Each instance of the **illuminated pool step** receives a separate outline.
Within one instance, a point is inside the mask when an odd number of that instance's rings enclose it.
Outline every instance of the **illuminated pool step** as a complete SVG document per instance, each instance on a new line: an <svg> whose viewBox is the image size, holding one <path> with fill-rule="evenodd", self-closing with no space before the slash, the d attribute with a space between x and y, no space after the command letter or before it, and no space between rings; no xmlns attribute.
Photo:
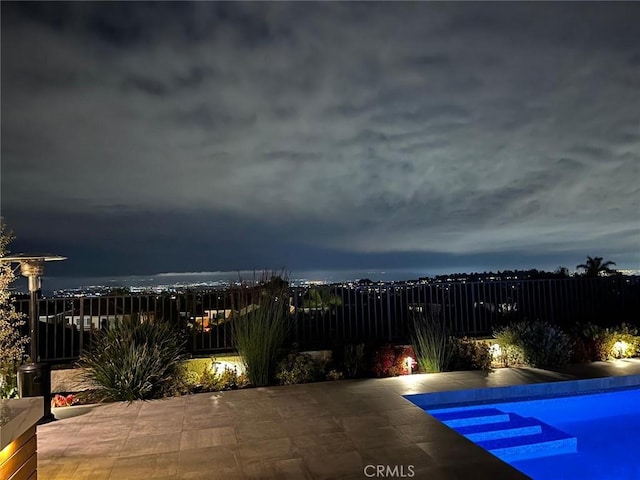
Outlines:
<svg viewBox="0 0 640 480"><path fill-rule="evenodd" d="M538 422L542 429L540 433L532 435L527 435L475 442L480 446L499 458L507 462L572 453L577 452L577 439L574 437L542 422Z"/></svg>
<svg viewBox="0 0 640 480"><path fill-rule="evenodd" d="M494 408L479 408L470 410L431 412L431 415L477 444L494 455L508 462L571 453L575 453L577 449L577 439L535 418L525 418L513 413L507 413Z"/></svg>
<svg viewBox="0 0 640 480"><path fill-rule="evenodd" d="M468 426L485 424L510 422L510 418L509 414L493 408L483 408L463 411L443 412L440 413L436 412L430 414L451 428L455 429Z"/></svg>
<svg viewBox="0 0 640 480"><path fill-rule="evenodd" d="M456 427L455 430L469 439L475 442L479 442L519 436L536 435L542 433L542 426L538 420L534 418L524 418L515 414L509 414L509 421L493 423L478 424L460 427Z"/></svg>

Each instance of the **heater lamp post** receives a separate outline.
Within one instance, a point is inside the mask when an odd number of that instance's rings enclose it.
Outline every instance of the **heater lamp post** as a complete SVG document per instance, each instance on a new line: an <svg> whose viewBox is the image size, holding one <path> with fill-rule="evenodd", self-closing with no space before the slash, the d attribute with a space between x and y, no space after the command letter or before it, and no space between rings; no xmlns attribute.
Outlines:
<svg viewBox="0 0 640 480"><path fill-rule="evenodd" d="M66 257L48 254L17 254L19 255L4 257L0 258L1 262L15 262L20 264L22 275L28 278L28 286L30 294L30 302L29 309L30 319L29 323L30 335L30 358L32 364L38 361L37 336L38 317L37 314L37 293L41 286L41 277L44 272L44 262L53 261L65 260Z"/></svg>
<svg viewBox="0 0 640 480"><path fill-rule="evenodd" d="M18 370L18 388L20 397L44 396L44 421L49 420L51 416L50 403L50 371L48 365L39 363L38 346L38 325L39 325L37 292L41 287L41 277L44 272L44 262L65 260L66 257L48 254L20 254L13 256L0 257L0 262L15 262L20 264L21 274L28 278L28 285L30 294L29 315L30 345L30 363L20 366Z"/></svg>

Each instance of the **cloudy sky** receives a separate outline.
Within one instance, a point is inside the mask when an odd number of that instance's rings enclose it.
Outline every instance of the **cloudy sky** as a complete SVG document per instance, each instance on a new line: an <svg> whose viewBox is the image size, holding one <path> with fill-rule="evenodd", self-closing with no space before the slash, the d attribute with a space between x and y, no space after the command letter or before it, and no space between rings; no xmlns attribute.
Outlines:
<svg viewBox="0 0 640 480"><path fill-rule="evenodd" d="M289 270L359 268L489 269L574 267L591 254L615 261L621 269L640 267L640 3L174 3L2 3L2 166L2 214L17 236L12 251L52 251L70 257L55 272L71 275L103 275L248 269L286 266Z"/></svg>

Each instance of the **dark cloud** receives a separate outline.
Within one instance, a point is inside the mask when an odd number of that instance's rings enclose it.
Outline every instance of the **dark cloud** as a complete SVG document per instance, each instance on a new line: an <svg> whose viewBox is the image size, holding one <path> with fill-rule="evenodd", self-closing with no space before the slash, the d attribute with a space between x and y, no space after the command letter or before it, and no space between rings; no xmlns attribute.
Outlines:
<svg viewBox="0 0 640 480"><path fill-rule="evenodd" d="M220 3L199 2L3 3L2 8L2 211L27 246L42 243L79 258L88 270L112 269L191 270L234 268L252 268L257 265L358 266L399 263L467 260L477 266L480 256L501 264L518 257L549 262L559 251L577 263L587 254L610 255L620 265L636 268L639 262L640 98L637 83L640 5L631 3L546 4Z"/></svg>

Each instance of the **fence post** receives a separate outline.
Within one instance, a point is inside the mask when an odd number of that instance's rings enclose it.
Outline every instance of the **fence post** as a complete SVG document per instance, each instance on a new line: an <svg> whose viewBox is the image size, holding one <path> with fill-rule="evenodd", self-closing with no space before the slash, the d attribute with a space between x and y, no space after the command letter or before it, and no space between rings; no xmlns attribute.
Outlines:
<svg viewBox="0 0 640 480"><path fill-rule="evenodd" d="M473 283L468 283L471 288L471 304L472 316L474 332L478 332L476 317L476 309L475 290L475 282Z"/></svg>
<svg viewBox="0 0 640 480"><path fill-rule="evenodd" d="M299 310L300 306L298 300L299 300L298 289L295 289L293 294L294 316L294 335L295 343L300 343L299 332Z"/></svg>
<svg viewBox="0 0 640 480"><path fill-rule="evenodd" d="M555 313L554 302L554 289L557 284L558 280L548 280L548 289L547 287L548 295L548 304L551 320L550 318L552 324L556 325Z"/></svg>
<svg viewBox="0 0 640 480"><path fill-rule="evenodd" d="M390 301L390 284L386 284L387 302L387 307L388 329L388 340L391 341L393 337L392 332L391 308Z"/></svg>
<svg viewBox="0 0 640 480"><path fill-rule="evenodd" d="M84 297L80 298L79 316L80 314L79 325L79 354L82 354L84 344L83 340L84 334ZM73 357L73 352L71 352L71 353Z"/></svg>

